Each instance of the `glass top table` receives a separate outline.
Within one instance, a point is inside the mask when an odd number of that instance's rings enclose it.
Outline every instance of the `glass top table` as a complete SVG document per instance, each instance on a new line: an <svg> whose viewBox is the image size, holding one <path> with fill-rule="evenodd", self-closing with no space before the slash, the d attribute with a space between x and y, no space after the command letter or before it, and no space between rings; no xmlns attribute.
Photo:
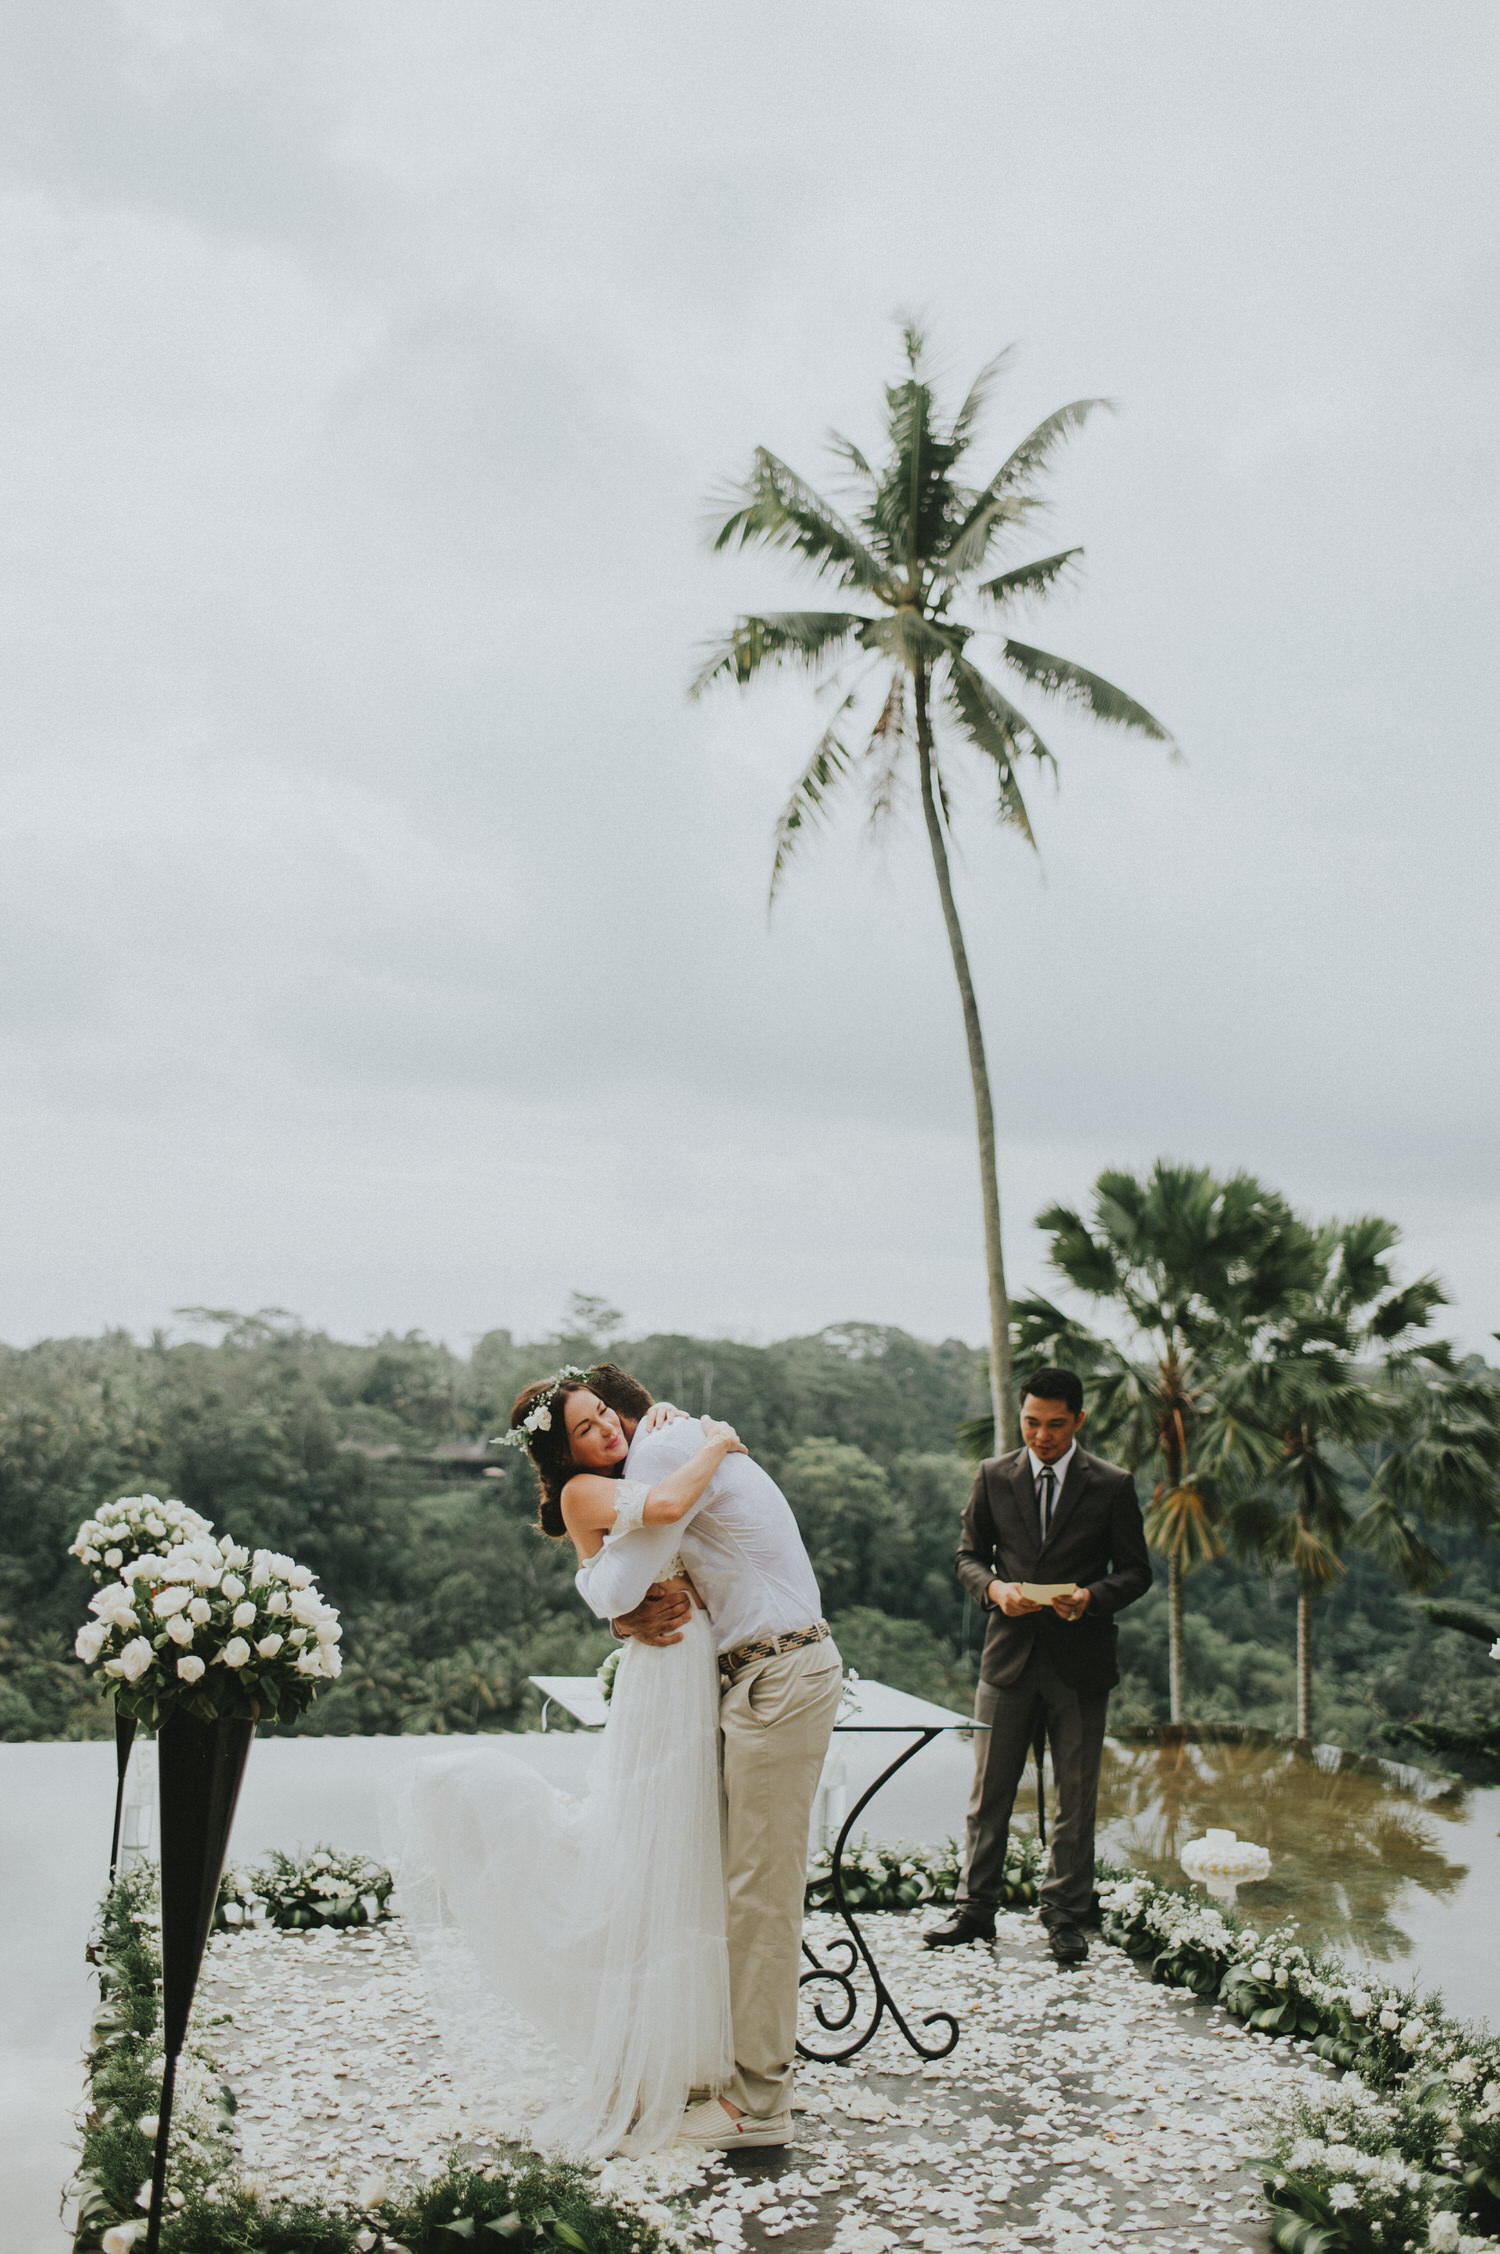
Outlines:
<svg viewBox="0 0 1500 2254"><path fill-rule="evenodd" d="M826 1945L821 1959L804 1938L803 1953L810 1968L802 1975L819 2027L827 2034L850 2038L833 2049L815 2048L799 2037L798 2049L802 2056L826 2062L846 2062L867 2046L888 2014L910 2048L927 2061L945 2057L959 2041L960 2023L947 2010L924 2014L919 2025L936 2033L930 2043L914 2032L887 1986L868 1941L843 1895L843 1854L856 1822L876 1795L895 1774L944 1732L985 1728L972 1717L878 1682L860 1679L847 1682L834 1733L910 1736L909 1740L858 1797L841 1824L833 1850L830 1877L831 1904L847 1931ZM530 1680L543 1694L542 1728L546 1729L549 1710L555 1703L588 1730L603 1727L608 1708L596 1677L531 1676ZM870 1981L874 2004L862 2003L859 1991L861 1968ZM842 1964L831 1961L834 1952L844 1952Z"/></svg>

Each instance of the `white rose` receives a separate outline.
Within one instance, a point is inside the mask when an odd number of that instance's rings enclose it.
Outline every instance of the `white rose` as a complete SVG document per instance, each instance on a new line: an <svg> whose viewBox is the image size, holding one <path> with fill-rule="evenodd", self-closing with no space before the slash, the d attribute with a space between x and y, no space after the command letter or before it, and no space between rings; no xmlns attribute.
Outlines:
<svg viewBox="0 0 1500 2254"><path fill-rule="evenodd" d="M1467 2087L1477 2079L1478 2070L1477 2063L1471 2058L1465 2058L1456 2062L1449 2071L1451 2080L1460 2086Z"/></svg>
<svg viewBox="0 0 1500 2254"><path fill-rule="evenodd" d="M136 2125L141 2134L154 2141L159 2131L159 2116L155 2114L149 2114L139 2118Z"/></svg>
<svg viewBox="0 0 1500 2254"><path fill-rule="evenodd" d="M296 1565L286 1564L282 1577L290 1588L300 1591L308 1588L314 1577L309 1569Z"/></svg>
<svg viewBox="0 0 1500 2254"><path fill-rule="evenodd" d="M127 1681L134 1682L151 1666L154 1656L153 1645L143 1636L138 1636L127 1642L116 1661L109 1664Z"/></svg>
<svg viewBox="0 0 1500 2254"><path fill-rule="evenodd" d="M102 2254L131 2254L137 2238L137 2227L133 2222L112 2226L104 2232L101 2242Z"/></svg>
<svg viewBox="0 0 1500 2254"><path fill-rule="evenodd" d="M1500 1639L1496 1639L1498 1640L1490 1647L1489 1656L1494 1660L1500 1661Z"/></svg>
<svg viewBox="0 0 1500 2254"><path fill-rule="evenodd" d="M253 1625L256 1617L256 1605L247 1599L235 1607L232 1616L232 1625L242 1629Z"/></svg>
<svg viewBox="0 0 1500 2254"><path fill-rule="evenodd" d="M289 1642L295 1646L300 1646L307 1641L308 1631L302 1627L298 1627L291 1630L288 1638Z"/></svg>
<svg viewBox="0 0 1500 2254"><path fill-rule="evenodd" d="M158 1590L153 1599L153 1610L159 1618L166 1619L182 1610L190 1600L190 1590L183 1585L175 1584Z"/></svg>
<svg viewBox="0 0 1500 2254"><path fill-rule="evenodd" d="M320 1850L315 1852L309 1859L309 1867L321 1871L326 1871L332 1867L333 1859L329 1853Z"/></svg>
<svg viewBox="0 0 1500 2254"><path fill-rule="evenodd" d="M177 1614L167 1621L167 1634L178 1646L185 1646L192 1642L194 1634L194 1624L183 1614Z"/></svg>
<svg viewBox="0 0 1500 2254"><path fill-rule="evenodd" d="M301 1625L314 1626L325 1610L321 1598L305 1589L299 1589L290 1598L290 1611L293 1619Z"/></svg>
<svg viewBox="0 0 1500 2254"><path fill-rule="evenodd" d="M1455 2254L1460 2244L1459 2218L1449 2210L1432 2215L1430 2223L1429 2245L1438 2254Z"/></svg>
<svg viewBox="0 0 1500 2254"><path fill-rule="evenodd" d="M1381 2011L1379 2023L1382 2029L1388 2032L1396 2032L1401 2025L1399 2012L1388 2006Z"/></svg>
<svg viewBox="0 0 1500 2254"><path fill-rule="evenodd" d="M321 1675L325 1672L323 1656L317 1645L299 1653L295 1669L300 1675L315 1676Z"/></svg>
<svg viewBox="0 0 1500 2254"><path fill-rule="evenodd" d="M1362 1990L1353 1990L1348 1993L1346 2000L1351 2016L1357 2019L1367 2018L1372 2007L1369 1995Z"/></svg>
<svg viewBox="0 0 1500 2254"><path fill-rule="evenodd" d="M245 1583L235 1574L227 1573L222 1576L220 1584L224 1595L232 1601L237 1601L245 1595Z"/></svg>
<svg viewBox="0 0 1500 2254"><path fill-rule="evenodd" d="M288 1612L290 1600L284 1591L276 1590L266 1599L264 1608L269 1614L280 1615Z"/></svg>
<svg viewBox="0 0 1500 2254"><path fill-rule="evenodd" d="M205 1672L205 1663L202 1658L191 1654L179 1657L176 1670L179 1678L190 1685L200 1680Z"/></svg>
<svg viewBox="0 0 1500 2254"><path fill-rule="evenodd" d="M211 1618L211 1607L207 1599L200 1596L192 1598L187 1608L187 1617L199 1626L205 1623Z"/></svg>
<svg viewBox="0 0 1500 2254"><path fill-rule="evenodd" d="M342 1658L341 1653L336 1646L321 1646L325 1675L330 1679L337 1679L342 1672Z"/></svg>
<svg viewBox="0 0 1500 2254"><path fill-rule="evenodd" d="M130 1595L120 1581L105 1584L90 1601L89 1609L101 1620L112 1626L126 1627L135 1625L136 1615Z"/></svg>
<svg viewBox="0 0 1500 2254"><path fill-rule="evenodd" d="M319 1644L326 1650L341 1642L343 1631L341 1626L336 1620L321 1622L315 1630Z"/></svg>
<svg viewBox="0 0 1500 2254"><path fill-rule="evenodd" d="M123 1553L120 1549L112 1547L105 1552L103 1561L110 1569L118 1569L123 1561Z"/></svg>
<svg viewBox="0 0 1500 2254"><path fill-rule="evenodd" d="M1250 1970L1252 1978L1263 1983L1270 1982L1272 1978L1272 1968L1269 1962L1262 1958L1254 1961L1251 1965Z"/></svg>
<svg viewBox="0 0 1500 2254"><path fill-rule="evenodd" d="M1328 2191L1329 2206L1336 2211L1351 2209L1357 2204L1358 2195L1356 2188L1352 2183L1340 2181L1333 2184Z"/></svg>
<svg viewBox="0 0 1500 2254"><path fill-rule="evenodd" d="M75 1639L74 1649L77 1656L87 1664L92 1665L97 1661L100 1651L110 1632L109 1624L101 1620L85 1624L80 1628Z"/></svg>
<svg viewBox="0 0 1500 2254"><path fill-rule="evenodd" d="M282 1647L284 1640L280 1634L272 1633L257 1641L256 1649L259 1656L268 1660L274 1658Z"/></svg>
<svg viewBox="0 0 1500 2254"><path fill-rule="evenodd" d="M219 1553L225 1564L234 1567L244 1566L249 1561L249 1552L226 1536L220 1539L217 1545Z"/></svg>
<svg viewBox="0 0 1500 2254"><path fill-rule="evenodd" d="M236 1636L231 1638L225 1646L221 1655L223 1663L234 1670L246 1665L251 1657L251 1646L242 1636Z"/></svg>

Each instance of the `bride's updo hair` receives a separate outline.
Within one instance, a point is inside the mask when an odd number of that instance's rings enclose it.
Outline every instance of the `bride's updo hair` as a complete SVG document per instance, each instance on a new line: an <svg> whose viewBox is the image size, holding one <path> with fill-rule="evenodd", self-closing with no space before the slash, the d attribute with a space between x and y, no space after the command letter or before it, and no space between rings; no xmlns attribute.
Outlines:
<svg viewBox="0 0 1500 2254"><path fill-rule="evenodd" d="M550 1418L547 1428L536 1427L526 1435L526 1450L536 1472L541 1490L537 1521L540 1532L553 1539L563 1539L567 1531L561 1511L561 1494L567 1482L577 1469L571 1459L564 1404L570 1395L586 1390L605 1400L591 1373L585 1376L535 1381L517 1396L509 1416L512 1430L522 1426L527 1415L545 1398Z"/></svg>

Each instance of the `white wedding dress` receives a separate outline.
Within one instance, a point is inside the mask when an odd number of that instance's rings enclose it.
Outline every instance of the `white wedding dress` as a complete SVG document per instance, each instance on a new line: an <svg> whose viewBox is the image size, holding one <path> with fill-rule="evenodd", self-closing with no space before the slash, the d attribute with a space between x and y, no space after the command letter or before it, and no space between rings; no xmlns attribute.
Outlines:
<svg viewBox="0 0 1500 2254"><path fill-rule="evenodd" d="M587 1794L572 1800L495 1740L418 1763L400 1873L400 1898L461 2083L484 2092L508 2134L521 2127L538 2147L584 2158L651 2151L673 2140L688 2095L727 2087L732 2071L718 1760L718 1677L707 1616L694 1606L682 1643L657 1649L630 1640L623 1650ZM617 1521L580 1583L641 1525L648 1485L621 1481Z"/></svg>

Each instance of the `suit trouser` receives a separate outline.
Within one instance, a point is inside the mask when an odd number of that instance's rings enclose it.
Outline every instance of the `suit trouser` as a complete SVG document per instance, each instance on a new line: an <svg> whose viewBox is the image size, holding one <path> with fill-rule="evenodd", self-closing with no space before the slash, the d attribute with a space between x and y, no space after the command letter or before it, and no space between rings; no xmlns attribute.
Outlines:
<svg viewBox="0 0 1500 2254"><path fill-rule="evenodd" d="M830 1639L753 1663L721 1695L720 1718L726 1812L725 1869L731 2009L736 2071L728 2096L748 2114L764 2118L790 2106L794 2068L809 1825L812 1807L842 1691L842 1663Z"/></svg>
<svg viewBox="0 0 1500 2254"><path fill-rule="evenodd" d="M975 1778L967 1815L966 1844L957 1900L988 1912L1001 1904L1011 1812L1041 1714L1045 1715L1052 1756L1056 1801L1047 1867L1040 1891L1043 1921L1077 1926L1089 1916L1093 1894L1096 1803L1109 1693L1081 1693L1063 1681L1049 1659L1035 1647L1020 1676L1011 1686L997 1687L981 1681L976 1690L975 1719L991 1726L976 1733Z"/></svg>

